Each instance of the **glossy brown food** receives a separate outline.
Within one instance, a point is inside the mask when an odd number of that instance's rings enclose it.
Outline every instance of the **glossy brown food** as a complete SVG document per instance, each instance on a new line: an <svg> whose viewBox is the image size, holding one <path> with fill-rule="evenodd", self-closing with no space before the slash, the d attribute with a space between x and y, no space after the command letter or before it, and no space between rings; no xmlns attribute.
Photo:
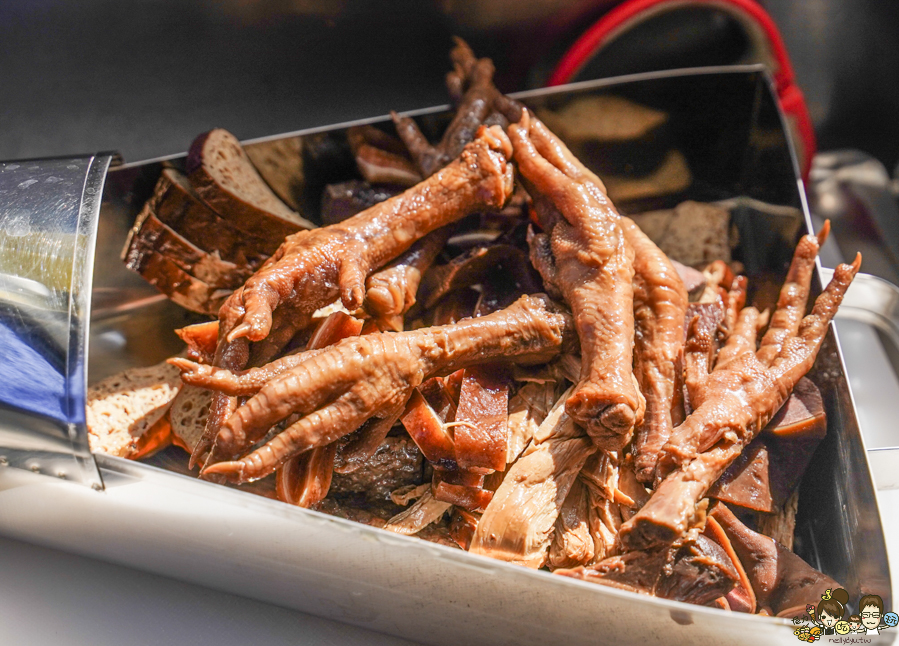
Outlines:
<svg viewBox="0 0 899 646"><path fill-rule="evenodd" d="M581 165L558 139L525 111L521 121L508 127L516 163L532 194L538 191L562 215L554 220L545 212L541 223L545 232L534 237L533 246L544 251L535 264L546 282L555 286L572 309L581 343L582 369L580 382L566 404L569 415L584 427L598 446L613 450L621 449L630 439L634 426L642 421L645 403L635 383L632 367L634 328L633 301L633 249L627 243L621 228L620 217L603 191L601 182Z"/></svg>
<svg viewBox="0 0 899 646"><path fill-rule="evenodd" d="M414 160L421 177L429 177L455 159L493 113L493 103L499 93L493 84L494 67L490 59L477 59L468 45L459 38L450 54L455 68L447 77L447 86L457 105L456 113L439 144L431 146L411 118L392 114L398 133ZM377 319L382 328L401 331L402 317L415 302L415 296L424 273L432 264L452 233L452 227L448 226L431 233L385 268L372 275L366 283L365 309Z"/></svg>
<svg viewBox="0 0 899 646"><path fill-rule="evenodd" d="M206 466L203 472L242 482L261 478L295 454L335 441L372 417L399 416L413 389L427 378L500 357L522 363L543 363L557 354L570 342L572 331L571 317L555 308L547 298L524 296L510 307L490 315L450 325L400 333L382 333L350 338L330 347L286 357L275 364L237 374L222 369L192 363L184 359L170 360L182 369L184 382L236 394L256 393L224 422L219 438L228 453L237 456L265 434L271 426L295 413L304 416L261 448L236 461L227 461Z"/></svg>
<svg viewBox="0 0 899 646"><path fill-rule="evenodd" d="M628 218L621 218L621 226L626 239L634 250L634 302L635 334L634 371L646 402L646 410L642 421L635 430L633 449L637 480L651 483L660 450L671 435L675 422L682 422L679 392L683 380L678 370L684 343L684 323L687 306L687 290L676 268L664 253Z"/></svg>
<svg viewBox="0 0 899 646"><path fill-rule="evenodd" d="M664 447L657 469L660 480L647 504L620 529L619 540L626 549L644 549L670 543L685 532L696 517L696 505L712 485L780 408L796 383L811 367L829 324L860 265L858 257L853 265L839 265L831 282L817 299L811 313L805 317L775 315L773 321L784 326L784 334L773 325L768 334L774 340L755 351L754 343L738 340L746 349L722 366L717 366L705 376L698 407L676 430ZM787 281L782 291L779 306L802 312L809 288L805 276L811 273L819 246L819 239L811 235L803 238L797 248Z"/></svg>
<svg viewBox="0 0 899 646"><path fill-rule="evenodd" d="M192 458L205 458L201 476L214 481L251 482L274 473L280 499L517 564L645 594L743 612L787 613L795 600L833 582L777 543L742 524L717 498L743 507L740 517L759 531L792 539L799 477L826 428L821 398L802 376L811 366L838 305L860 264L842 265L805 317L816 253L828 231L801 239L769 327L767 312L746 305L752 286L730 254L730 213L714 206L719 259L694 269L674 262L629 218L620 216L601 181L541 121L493 87L493 64L458 41L447 85L458 110L438 144L431 146L411 119L394 117L399 139L366 125L348 131L356 163L368 180L410 183L425 178L404 192L335 224L289 236L275 255L220 309L220 322L184 328L190 359L173 358L186 384L215 391L207 432ZM688 245L698 225L694 221L677 240ZM708 209L695 203L676 219ZM313 319L313 312L327 305L331 315ZM514 190L515 203L498 212Z"/></svg>
<svg viewBox="0 0 899 646"><path fill-rule="evenodd" d="M371 272L397 256L426 234L477 209L502 206L512 189L512 168L507 162L510 151L508 139L502 131L483 129L475 141L468 145L457 160L435 175L405 192L338 224L299 233L289 237L270 260L224 303L220 312L219 344L214 364L229 369L242 369L250 359L248 341L262 344L253 350L256 360L262 362L272 358L309 319L314 311L340 297L348 310L362 306L366 278ZM236 403L218 395L213 402L206 434L191 458L195 462L213 446L209 462L234 458L235 454L226 449L231 443L228 437L222 438L217 450L213 444L225 419L235 411Z"/></svg>

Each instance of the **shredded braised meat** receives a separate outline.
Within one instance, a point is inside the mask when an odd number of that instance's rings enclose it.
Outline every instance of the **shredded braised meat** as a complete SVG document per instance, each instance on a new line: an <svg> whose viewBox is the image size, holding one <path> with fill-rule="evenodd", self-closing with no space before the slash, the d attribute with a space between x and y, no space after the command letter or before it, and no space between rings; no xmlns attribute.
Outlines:
<svg viewBox="0 0 899 646"><path fill-rule="evenodd" d="M470 551L534 568L541 567L546 561L556 519L570 490L586 460L595 449L587 435L571 419L564 410L564 400L560 400L541 425L528 449L511 467L479 522L471 543Z"/></svg>

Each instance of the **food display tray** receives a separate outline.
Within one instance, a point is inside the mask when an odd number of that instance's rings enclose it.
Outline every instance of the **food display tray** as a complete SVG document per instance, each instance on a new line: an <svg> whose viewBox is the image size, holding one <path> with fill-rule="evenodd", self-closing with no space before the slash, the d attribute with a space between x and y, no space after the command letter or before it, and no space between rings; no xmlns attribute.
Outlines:
<svg viewBox="0 0 899 646"><path fill-rule="evenodd" d="M151 365L183 349L171 330L195 319L122 266L120 252L128 230L166 162L178 164L184 156L127 164L99 156L68 165L83 178L82 202L73 205L75 260L94 269L66 273L68 300L50 317L39 285L0 281L2 311L25 312L50 332L28 338L48 346L41 356L62 357L64 408L57 420L19 407L0 389L0 534L180 579L425 643L706 644L796 643L789 620L740 614L639 595L513 565L292 506L141 463L85 452L84 386L129 367ZM756 65L661 72L588 82L515 95L531 107L558 110L574 99L598 95L621 96L668 114L666 135L683 157L693 178L688 188L657 197L652 208L669 208L686 199L725 204L739 233L738 259L754 271L783 275L798 235L812 227L789 134L766 71ZM801 484L795 550L811 564L841 582L855 600L862 591L881 594L887 608L893 608L887 554L874 485L836 334L832 325L811 375L823 391L829 430ZM249 147L272 139L340 134L353 123L245 142ZM446 120L446 106L412 113L428 131ZM10 226L8 215L0 215L0 231ZM821 290L820 275L815 275L813 293ZM92 198L102 187L102 204ZM21 173L8 186L21 186ZM364 123L387 123L385 116Z"/></svg>
<svg viewBox="0 0 899 646"><path fill-rule="evenodd" d="M847 292L836 320L843 347L847 349L845 360L850 386L854 395L870 466L878 490L899 489L899 427L882 402L899 402L899 288L882 278L866 274L860 274ZM833 273L824 268L821 275L826 279ZM850 353L849 347L860 351Z"/></svg>

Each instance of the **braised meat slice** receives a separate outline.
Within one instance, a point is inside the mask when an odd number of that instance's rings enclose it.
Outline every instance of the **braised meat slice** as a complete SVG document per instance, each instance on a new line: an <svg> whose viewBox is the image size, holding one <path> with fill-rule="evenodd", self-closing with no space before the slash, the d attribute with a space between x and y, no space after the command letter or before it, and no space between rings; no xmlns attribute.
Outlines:
<svg viewBox="0 0 899 646"><path fill-rule="evenodd" d="M710 514L722 527L745 570L755 595L759 609L767 609L772 615L788 617L802 612L810 599L820 599L823 592L828 589L834 590L842 586L830 577L816 570L798 556L772 539L747 528L725 505L718 503L711 509Z"/></svg>
<svg viewBox="0 0 899 646"><path fill-rule="evenodd" d="M733 563L723 548L714 541L701 534L696 540L681 547L675 555L670 569L664 570L655 590L657 596L703 605L728 592L735 586L739 579L739 575Z"/></svg>
<svg viewBox="0 0 899 646"><path fill-rule="evenodd" d="M361 212L402 192L403 188L392 185L380 185L374 186L364 181L355 179L325 186L322 194L321 211L321 220L324 225L331 225L345 220Z"/></svg>
<svg viewBox="0 0 899 646"><path fill-rule="evenodd" d="M415 166L408 157L402 142L371 125L353 126L347 130L347 138L356 160L357 167L365 180L373 184L390 184L408 187L418 183L422 178Z"/></svg>
<svg viewBox="0 0 899 646"><path fill-rule="evenodd" d="M436 500L430 490L429 485L424 485L429 488L411 505L405 510L390 519L385 529L398 533L408 535L417 534L443 516L445 512L451 508L452 504Z"/></svg>
<svg viewBox="0 0 899 646"><path fill-rule="evenodd" d="M391 437L384 440L362 466L347 474L335 474L332 479L331 492L338 496L352 494L363 497L369 502L375 503L389 501L390 494L401 486L421 483L422 455L416 444L407 437Z"/></svg>
<svg viewBox="0 0 899 646"><path fill-rule="evenodd" d="M623 235L619 215L603 191L602 183L579 163L562 143L537 120L524 110L521 121L508 127L516 162L527 189L544 208L541 224L545 232L534 236L532 247L542 251L531 255L545 282L554 286L571 306L577 326L583 360L580 381L566 404L569 415L585 428L599 447L614 450L622 448L630 439L634 426L642 421L644 401L636 385L632 369L634 328L633 299L634 252ZM562 216L547 212L548 201Z"/></svg>

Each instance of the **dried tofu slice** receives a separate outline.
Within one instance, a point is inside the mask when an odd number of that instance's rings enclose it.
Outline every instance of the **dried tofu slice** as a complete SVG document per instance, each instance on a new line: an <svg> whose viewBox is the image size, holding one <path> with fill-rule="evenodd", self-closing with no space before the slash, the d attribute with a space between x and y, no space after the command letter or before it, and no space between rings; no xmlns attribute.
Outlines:
<svg viewBox="0 0 899 646"><path fill-rule="evenodd" d="M90 446L92 451L125 458L135 458L148 439L144 437L164 416L182 385L179 369L164 362L150 367L130 369L101 381L88 389L86 416Z"/></svg>

